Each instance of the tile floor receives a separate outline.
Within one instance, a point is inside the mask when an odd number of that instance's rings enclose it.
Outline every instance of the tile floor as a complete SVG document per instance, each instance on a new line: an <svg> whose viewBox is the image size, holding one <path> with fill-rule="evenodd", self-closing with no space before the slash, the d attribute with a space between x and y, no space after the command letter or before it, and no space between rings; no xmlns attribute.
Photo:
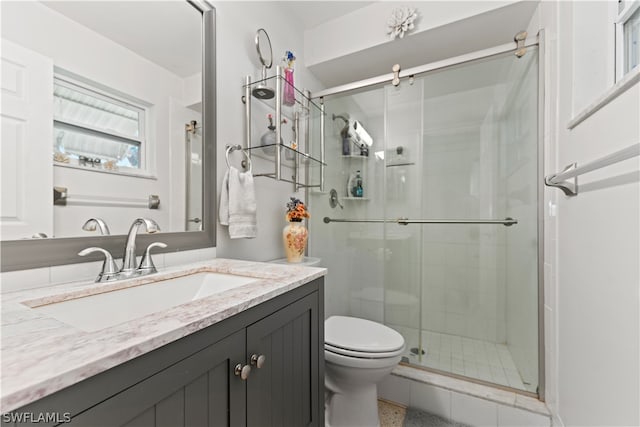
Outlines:
<svg viewBox="0 0 640 427"><path fill-rule="evenodd" d="M511 354L506 345L474 339L428 331L422 331L422 345L426 354L420 356L411 352L410 349L418 346L418 331L414 329L395 326L391 326L404 336L408 346L406 356L411 364L422 366L461 375L532 392L536 392L536 385L524 384L513 360Z"/></svg>

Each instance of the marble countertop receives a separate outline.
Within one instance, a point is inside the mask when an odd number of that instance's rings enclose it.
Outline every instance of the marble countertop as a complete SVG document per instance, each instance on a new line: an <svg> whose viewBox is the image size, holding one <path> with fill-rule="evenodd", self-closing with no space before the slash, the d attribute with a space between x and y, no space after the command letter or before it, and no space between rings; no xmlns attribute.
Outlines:
<svg viewBox="0 0 640 427"><path fill-rule="evenodd" d="M5 413L32 402L218 322L300 286L326 274L325 268L318 268L224 259L215 259L210 261L168 268L154 275L110 283L76 282L2 294L1 339L1 389L0 412ZM248 284L117 325L92 332L85 332L32 309L22 303L34 300L56 302L181 276L199 272L213 272L242 275L259 279Z"/></svg>

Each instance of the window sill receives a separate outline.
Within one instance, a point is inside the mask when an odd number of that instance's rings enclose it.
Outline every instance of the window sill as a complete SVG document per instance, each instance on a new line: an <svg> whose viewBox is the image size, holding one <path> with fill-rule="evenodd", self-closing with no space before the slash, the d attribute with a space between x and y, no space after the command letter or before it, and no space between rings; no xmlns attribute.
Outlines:
<svg viewBox="0 0 640 427"><path fill-rule="evenodd" d="M135 178L147 179L154 180L158 180L157 176L147 173L143 171L138 172L134 172L133 169L128 169L110 170L99 168L95 168L88 166L83 166L65 163L57 162L54 161L53 165L56 167L60 167L80 170L90 172L104 173L107 174L125 176Z"/></svg>
<svg viewBox="0 0 640 427"><path fill-rule="evenodd" d="M630 88L640 81L640 67L637 67L628 73L623 79L619 81L591 104L585 108L571 120L570 120L566 127L570 130L574 128L599 110L607 105Z"/></svg>

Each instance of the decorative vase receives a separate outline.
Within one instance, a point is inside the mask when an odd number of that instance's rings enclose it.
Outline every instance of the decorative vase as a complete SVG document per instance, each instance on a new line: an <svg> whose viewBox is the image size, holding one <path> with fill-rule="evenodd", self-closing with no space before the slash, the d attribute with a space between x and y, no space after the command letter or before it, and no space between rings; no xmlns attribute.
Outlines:
<svg viewBox="0 0 640 427"><path fill-rule="evenodd" d="M283 228L283 240L286 257L289 263L296 263L301 262L304 258L304 251L307 243L308 235L308 229L302 224L301 219L297 221L293 220Z"/></svg>
<svg viewBox="0 0 640 427"><path fill-rule="evenodd" d="M295 93L293 72L293 68L285 68L284 73L285 71L285 83L283 89L283 97L282 104L289 106L293 106L296 100L295 97Z"/></svg>

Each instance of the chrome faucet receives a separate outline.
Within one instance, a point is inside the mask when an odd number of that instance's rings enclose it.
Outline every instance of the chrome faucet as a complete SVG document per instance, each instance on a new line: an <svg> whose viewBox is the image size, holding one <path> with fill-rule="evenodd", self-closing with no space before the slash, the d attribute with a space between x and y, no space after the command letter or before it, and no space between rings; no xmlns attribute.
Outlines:
<svg viewBox="0 0 640 427"><path fill-rule="evenodd" d="M136 267L135 241L139 226L144 225L147 233L155 233L161 230L154 220L146 218L138 218L132 224L129 231L126 242L123 259L123 265L121 269L117 271L117 266L111 255L108 251L101 248L92 247L84 250L79 253L81 257L97 251L102 252L105 256L105 261L101 272L95 280L97 282L102 282L120 280L138 276L142 276L155 273L157 271L150 254L151 249L155 247L166 248L166 244L159 242L151 243L147 248L139 266Z"/></svg>
<svg viewBox="0 0 640 427"><path fill-rule="evenodd" d="M91 218L85 222L85 223L82 227L83 230L88 231L96 231L96 226L99 228L101 235L110 235L110 231L109 228L104 220L100 218Z"/></svg>
<svg viewBox="0 0 640 427"><path fill-rule="evenodd" d="M137 270L136 263L136 253L135 255L136 247L135 242L137 233L140 226L144 224L147 233L154 233L160 231L160 228L154 220L146 218L137 218L132 224L128 233L123 258L123 264L120 273L123 273L123 277L134 275Z"/></svg>

